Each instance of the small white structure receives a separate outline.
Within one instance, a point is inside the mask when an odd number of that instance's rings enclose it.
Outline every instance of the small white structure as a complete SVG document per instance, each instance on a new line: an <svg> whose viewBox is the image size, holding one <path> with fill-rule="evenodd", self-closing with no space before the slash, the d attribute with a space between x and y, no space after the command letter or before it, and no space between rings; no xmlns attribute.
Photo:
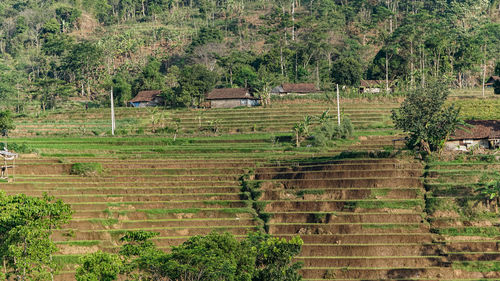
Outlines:
<svg viewBox="0 0 500 281"><path fill-rule="evenodd" d="M500 148L500 120L471 120L466 122L469 126L463 126L457 129L449 138L444 147L449 150L467 151L476 148L491 149Z"/></svg>
<svg viewBox="0 0 500 281"><path fill-rule="evenodd" d="M13 168L11 169L15 169L15 159L19 158L18 157L18 154L11 152L8 151L6 147L4 147L4 149L0 151L0 157L4 158L4 163L2 167L1 168L1 172L0 179L7 179L8 181L8 169ZM12 165L8 165L6 161L13 161Z"/></svg>
<svg viewBox="0 0 500 281"><path fill-rule="evenodd" d="M374 93L379 93L384 92L387 86L387 82L388 82L389 90L391 93L394 89L394 80L388 80L390 81L382 80L361 80L359 89L360 93L369 93L367 94Z"/></svg>
<svg viewBox="0 0 500 281"><path fill-rule="evenodd" d="M260 100L256 97L251 94L248 89L242 88L221 88L212 90L207 96L206 100L210 102L210 108L231 108L243 106L248 107L256 106L260 104Z"/></svg>

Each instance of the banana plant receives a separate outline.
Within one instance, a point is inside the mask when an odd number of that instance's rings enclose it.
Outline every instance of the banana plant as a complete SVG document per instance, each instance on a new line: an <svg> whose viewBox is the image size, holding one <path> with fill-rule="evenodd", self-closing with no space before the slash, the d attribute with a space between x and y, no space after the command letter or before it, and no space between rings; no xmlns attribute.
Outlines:
<svg viewBox="0 0 500 281"><path fill-rule="evenodd" d="M498 213L498 206L500 203L500 181L496 181L496 182L489 183L483 187L480 188L476 190L477 193L479 197L479 199L484 201L487 208L489 208L493 205L495 209L495 212Z"/></svg>

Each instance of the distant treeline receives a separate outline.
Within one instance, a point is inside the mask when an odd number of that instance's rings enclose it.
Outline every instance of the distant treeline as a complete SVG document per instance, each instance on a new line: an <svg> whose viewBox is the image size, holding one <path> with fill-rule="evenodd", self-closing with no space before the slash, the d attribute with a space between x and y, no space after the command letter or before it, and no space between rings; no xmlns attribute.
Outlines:
<svg viewBox="0 0 500 281"><path fill-rule="evenodd" d="M72 96L93 100L97 104L106 104L105 94L112 86L122 106L140 90L161 89L169 106L197 106L212 87L247 87L258 93L266 93L272 87L284 82L313 82L327 91L335 83L348 86L357 86L361 79L380 79L395 80L402 89L426 84L430 77L441 77L456 87L480 86L491 74L500 74L500 0L459 0L437 1L409 0L166 0L1 0L0 8L0 106L20 111L35 106L43 110L56 107Z"/></svg>

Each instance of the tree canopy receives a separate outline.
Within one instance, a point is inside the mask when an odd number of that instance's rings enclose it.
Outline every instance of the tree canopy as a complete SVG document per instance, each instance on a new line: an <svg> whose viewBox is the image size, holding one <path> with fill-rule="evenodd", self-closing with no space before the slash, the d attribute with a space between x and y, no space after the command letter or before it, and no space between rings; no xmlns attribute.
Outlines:
<svg viewBox="0 0 500 281"><path fill-rule="evenodd" d="M430 78L444 76L451 78L453 87L472 87L482 85L485 78L495 73L495 68L499 61L500 31L498 3L494 1L426 1L368 0L346 1L276 1L254 0L223 1L91 0L79 1L59 0L3 0L0 4L0 97L0 107L21 112L28 107L44 110L64 105L66 97L77 96L106 105L104 97L112 86L116 90L121 107L127 105L126 100L134 96L141 90L162 90L169 106L197 106L212 87L247 87L259 93L285 82L311 82L323 89L329 90L333 82L356 88L360 79L381 79L396 80L404 90L420 85L424 87ZM40 87L47 83L50 89L40 94Z"/></svg>
<svg viewBox="0 0 500 281"><path fill-rule="evenodd" d="M15 195L7 195L2 191L0 191L0 258L2 261L1 271L6 273L7 279L15 277L19 280L51 280L53 276L57 271L57 265L52 258L53 254L58 250L55 243L49 238L53 230L59 228L71 218L72 211L69 206L61 201L46 195L40 198L27 196L23 194Z"/></svg>
<svg viewBox="0 0 500 281"><path fill-rule="evenodd" d="M181 245L172 247L170 252L166 253L156 247L151 240L157 233L138 231L132 231L126 233L121 239L123 244L118 255L98 252L84 256L77 271L77 280L116 280L119 272L133 279L146 280L195 280L260 281L270 280L285 281L302 280L298 272L301 267L299 263L293 263L291 259L300 253L303 242L298 236L289 240L276 238L259 232L249 234L246 239L238 240L231 234L213 232L205 236L193 236Z"/></svg>
<svg viewBox="0 0 500 281"><path fill-rule="evenodd" d="M426 88L420 87L409 92L398 110L392 110L392 118L397 129L400 129L409 134L409 138L406 145L411 148L418 148L429 153L438 150L443 147L445 141L450 134L453 133L456 127L459 123L459 109L452 104L447 106L445 103L449 94L449 90L446 85L440 81L434 81Z"/></svg>

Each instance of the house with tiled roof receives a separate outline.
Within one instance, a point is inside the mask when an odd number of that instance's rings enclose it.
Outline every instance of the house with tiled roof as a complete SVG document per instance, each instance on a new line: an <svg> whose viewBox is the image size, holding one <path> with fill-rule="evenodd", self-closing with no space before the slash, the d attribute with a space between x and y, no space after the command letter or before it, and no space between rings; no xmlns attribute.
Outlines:
<svg viewBox="0 0 500 281"><path fill-rule="evenodd" d="M450 150L455 150L466 151L475 148L494 149L500 147L500 120L472 120L466 121L466 125L456 129L454 133L450 136L445 144L445 147Z"/></svg>
<svg viewBox="0 0 500 281"><path fill-rule="evenodd" d="M314 83L284 83L281 85L276 87L271 90L271 94L278 95L284 95L293 94L302 95L321 92L315 85Z"/></svg>
<svg viewBox="0 0 500 281"><path fill-rule="evenodd" d="M387 86L387 84L386 80L362 80L360 81L359 92L362 93L379 93L384 92ZM394 89L394 80L390 80L388 81L389 89L392 92Z"/></svg>
<svg viewBox="0 0 500 281"><path fill-rule="evenodd" d="M256 106L260 104L260 99L251 94L248 89L244 88L221 88L212 90L206 97L206 99L210 104L210 108L231 108L243 106L246 107Z"/></svg>
<svg viewBox="0 0 500 281"><path fill-rule="evenodd" d="M500 81L500 76L492 76L486 81L485 86L489 87L493 87L493 86L495 82L496 81Z"/></svg>
<svg viewBox="0 0 500 281"><path fill-rule="evenodd" d="M141 91L132 99L128 102L134 107L149 107L162 105L164 103L164 99L161 95L161 91L159 90L152 90L148 91Z"/></svg>

